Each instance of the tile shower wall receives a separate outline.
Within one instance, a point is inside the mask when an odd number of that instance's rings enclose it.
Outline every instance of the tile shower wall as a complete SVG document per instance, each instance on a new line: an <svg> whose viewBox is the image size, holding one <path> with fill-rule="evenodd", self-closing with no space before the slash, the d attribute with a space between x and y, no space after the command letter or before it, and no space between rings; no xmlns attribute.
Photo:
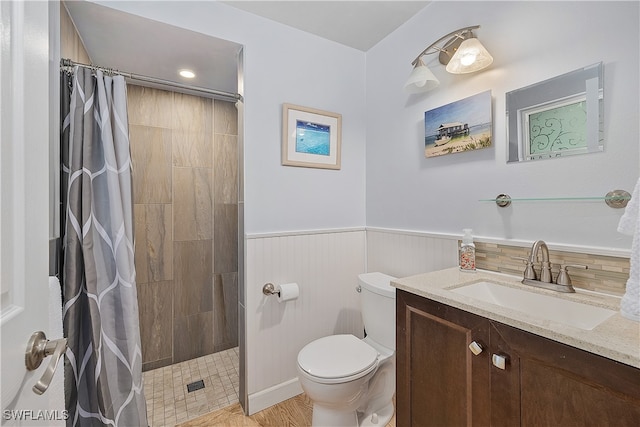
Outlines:
<svg viewBox="0 0 640 427"><path fill-rule="evenodd" d="M128 89L129 122L133 167L134 205L136 240L135 254L143 361L143 370L153 369L237 346L237 283L237 111L232 103L131 85Z"/></svg>

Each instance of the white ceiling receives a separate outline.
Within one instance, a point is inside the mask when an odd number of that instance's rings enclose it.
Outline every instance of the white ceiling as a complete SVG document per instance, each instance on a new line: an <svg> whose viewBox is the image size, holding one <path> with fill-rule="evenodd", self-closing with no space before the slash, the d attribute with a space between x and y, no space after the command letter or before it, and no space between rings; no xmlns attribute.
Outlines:
<svg viewBox="0 0 640 427"><path fill-rule="evenodd" d="M367 51L426 6L430 1L337 1L221 1L226 4L272 20L319 36L362 51Z"/></svg>
<svg viewBox="0 0 640 427"><path fill-rule="evenodd" d="M241 45L156 21L151 20L86 1L66 1L65 5L74 23L93 64L125 72L167 80L232 93L237 93L237 57ZM188 80L178 76L177 71L182 68L188 68L196 71L196 78Z"/></svg>
<svg viewBox="0 0 640 427"><path fill-rule="evenodd" d="M242 45L126 13L87 1L66 1L65 5L91 58L93 64L126 72L233 93L237 92L237 55ZM429 1L223 1L228 5L363 51L368 50L427 5ZM196 70L196 78L188 82L176 75L179 68L190 68Z"/></svg>

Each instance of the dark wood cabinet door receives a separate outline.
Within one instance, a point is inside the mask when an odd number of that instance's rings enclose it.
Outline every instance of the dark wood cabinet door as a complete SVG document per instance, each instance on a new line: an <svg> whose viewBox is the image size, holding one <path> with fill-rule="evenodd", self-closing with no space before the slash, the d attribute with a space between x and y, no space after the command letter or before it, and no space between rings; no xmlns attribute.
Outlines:
<svg viewBox="0 0 640 427"><path fill-rule="evenodd" d="M396 296L397 356L397 425L422 427L435 426L485 426L490 424L489 369L490 365L489 338L489 320L403 291L398 290ZM468 346L474 341L485 349L475 356Z"/></svg>
<svg viewBox="0 0 640 427"><path fill-rule="evenodd" d="M396 290L396 358L397 362L396 425L421 427L476 426L508 427L517 426L531 427L640 426L640 370L612 360L403 291ZM475 341L484 348L480 354L474 356L468 345ZM496 366L491 361L494 355L505 359L504 370Z"/></svg>
<svg viewBox="0 0 640 427"><path fill-rule="evenodd" d="M491 322L490 339L490 344L491 356L495 355L506 358L504 369L500 369L492 364L490 376L491 412L491 427L512 427L520 425L520 405L521 395L520 372L520 360L516 351L510 347L509 342L505 340L496 328L496 323Z"/></svg>
<svg viewBox="0 0 640 427"><path fill-rule="evenodd" d="M500 407L505 418L514 415L514 406L519 404L520 425L525 427L552 426L592 426L596 427L607 426L640 426L640 370L624 364L569 346L498 323L492 323L491 346L502 345L519 371L519 402L508 401L504 392L514 385L516 381L492 369L491 377L492 397L492 411ZM515 400L518 392L510 388ZM498 395L495 390L501 390L504 394ZM512 409L505 412L505 407Z"/></svg>

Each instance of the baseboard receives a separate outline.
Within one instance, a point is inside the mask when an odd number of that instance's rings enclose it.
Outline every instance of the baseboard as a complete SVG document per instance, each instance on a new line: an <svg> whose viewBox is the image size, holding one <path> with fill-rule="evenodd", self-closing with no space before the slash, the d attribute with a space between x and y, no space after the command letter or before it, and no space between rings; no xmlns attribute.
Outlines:
<svg viewBox="0 0 640 427"><path fill-rule="evenodd" d="M297 377L269 388L249 395L248 398L248 415L252 415L260 411L283 401L301 394L303 391Z"/></svg>

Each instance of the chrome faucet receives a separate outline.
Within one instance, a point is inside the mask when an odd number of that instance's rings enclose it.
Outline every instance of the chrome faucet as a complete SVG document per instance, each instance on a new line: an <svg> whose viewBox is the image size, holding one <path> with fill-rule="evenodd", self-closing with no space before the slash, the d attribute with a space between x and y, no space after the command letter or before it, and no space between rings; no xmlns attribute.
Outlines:
<svg viewBox="0 0 640 427"><path fill-rule="evenodd" d="M587 266L579 265L569 265L563 266L558 277L557 283L553 283L548 248L545 242L541 240L537 240L533 244L529 258L521 258L526 262L526 266L522 283L529 285L552 290L569 293L575 291L571 284L571 281L566 270L569 267L574 267L587 268ZM540 275L539 280L534 267L537 260L537 255L542 250L542 257Z"/></svg>

